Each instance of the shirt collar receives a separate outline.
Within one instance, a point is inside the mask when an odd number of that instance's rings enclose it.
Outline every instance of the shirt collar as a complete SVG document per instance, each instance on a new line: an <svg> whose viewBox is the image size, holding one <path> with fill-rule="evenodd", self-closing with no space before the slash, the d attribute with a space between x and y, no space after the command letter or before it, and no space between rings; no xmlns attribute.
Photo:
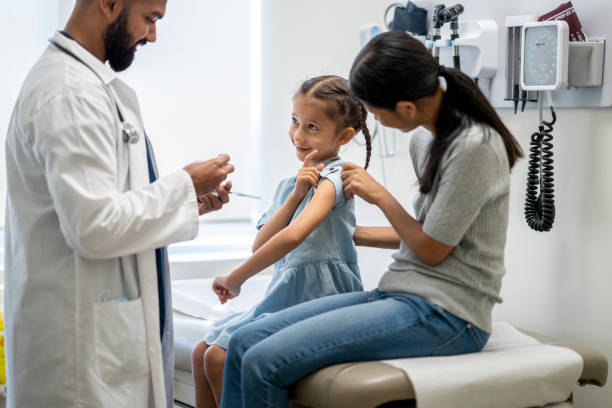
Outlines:
<svg viewBox="0 0 612 408"><path fill-rule="evenodd" d="M335 156L327 159L322 162L324 165L325 167L333 162L340 160L340 158L339 156Z"/></svg>
<svg viewBox="0 0 612 408"><path fill-rule="evenodd" d="M90 68L97 74L106 86L116 78L116 74L112 69L102 62L76 41L64 35L59 31L56 31L50 41L51 43L55 43L61 47L67 50L88 66Z"/></svg>

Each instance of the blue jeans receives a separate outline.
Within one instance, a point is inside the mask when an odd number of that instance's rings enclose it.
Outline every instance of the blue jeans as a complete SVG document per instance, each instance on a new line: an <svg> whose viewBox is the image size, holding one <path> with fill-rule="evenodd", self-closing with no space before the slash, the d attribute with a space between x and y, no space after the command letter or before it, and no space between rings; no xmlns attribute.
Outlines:
<svg viewBox="0 0 612 408"><path fill-rule="evenodd" d="M420 297L403 293L387 293L374 290L370 292L355 292L329 296L309 301L263 317L237 330L230 339L225 362L222 408L254 407L288 407L288 389L289 385L316 370L335 363L355 361L469 353L481 350L488 339L489 334Z"/></svg>

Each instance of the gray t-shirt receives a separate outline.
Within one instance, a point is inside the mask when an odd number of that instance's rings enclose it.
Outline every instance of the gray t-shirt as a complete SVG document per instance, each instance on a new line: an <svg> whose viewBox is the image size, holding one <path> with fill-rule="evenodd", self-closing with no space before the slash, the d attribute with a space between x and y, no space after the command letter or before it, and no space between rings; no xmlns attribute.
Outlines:
<svg viewBox="0 0 612 408"><path fill-rule="evenodd" d="M398 252L393 255L394 261L380 280L379 289L386 292L407 292L423 297L461 318L470 322L487 332L491 332L491 312L494 304L503 301L499 296L502 278L505 272L504 257L509 207L510 172L506 150L502 139L493 129L482 125L473 125L461 133L450 145L441 162L431 191L427 194L418 193L412 201L416 219L423 224L423 232L434 239L455 248L444 261L434 267L426 266L402 241ZM414 168L418 176L423 174L433 136L423 128L416 131L411 141L410 152Z"/></svg>

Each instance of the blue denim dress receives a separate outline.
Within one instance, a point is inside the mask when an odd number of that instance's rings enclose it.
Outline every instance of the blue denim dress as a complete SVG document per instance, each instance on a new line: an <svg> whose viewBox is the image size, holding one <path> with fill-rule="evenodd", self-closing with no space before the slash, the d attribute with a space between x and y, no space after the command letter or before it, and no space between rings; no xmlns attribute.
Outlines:
<svg viewBox="0 0 612 408"><path fill-rule="evenodd" d="M336 190L336 200L332 211L320 225L311 233L301 245L281 259L275 265L275 272L263 300L248 311L227 316L213 324L204 339L207 344L215 344L226 349L231 335L239 328L263 316L312 299L330 295L363 290L353 238L355 227L354 201L346 199L343 192L341 174L344 163L338 157L324 162L325 168L320 172L321 182L325 177L332 182ZM295 188L297 177L281 180L277 188L271 208L262 216L257 225L258 230L275 214L286 201ZM294 213L291 222L301 213L311 200L316 190L312 187Z"/></svg>

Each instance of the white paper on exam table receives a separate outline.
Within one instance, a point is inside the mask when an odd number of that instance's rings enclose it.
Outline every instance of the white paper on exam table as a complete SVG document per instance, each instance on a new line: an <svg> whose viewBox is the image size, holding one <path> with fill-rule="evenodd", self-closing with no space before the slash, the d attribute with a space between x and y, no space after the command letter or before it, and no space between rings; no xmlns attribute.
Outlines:
<svg viewBox="0 0 612 408"><path fill-rule="evenodd" d="M565 401L575 388L583 367L583 361L579 354L567 348L543 344L519 331L506 322L498 322L493 325L492 335L482 352L454 356L413 358L389 360L383 361L404 371L413 385L419 408L457 407L490 408L493 400L496 408L509 408L535 406L542 406L552 403Z"/></svg>

